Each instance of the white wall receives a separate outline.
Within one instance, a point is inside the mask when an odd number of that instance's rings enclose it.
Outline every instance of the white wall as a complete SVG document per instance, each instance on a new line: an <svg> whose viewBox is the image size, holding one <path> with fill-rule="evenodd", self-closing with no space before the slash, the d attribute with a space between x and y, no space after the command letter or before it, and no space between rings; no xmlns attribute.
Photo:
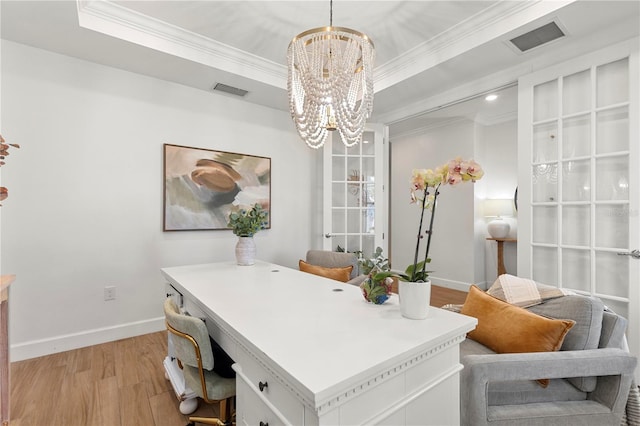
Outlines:
<svg viewBox="0 0 640 426"><path fill-rule="evenodd" d="M420 209L415 204L409 204L410 177L414 168L434 168L458 156L466 159L476 157L474 122L467 120L461 120L452 125L429 129L416 134L397 137L391 141L390 194L390 258L393 269L403 270L413 262L420 214ZM445 186L441 188L436 211L433 234L429 256L432 260L427 269L434 271L430 276L433 283L467 291L469 285L483 281L484 276L477 271L483 272L484 252L475 249L477 245L476 216L475 211L477 204L474 193L474 184L466 183L451 187ZM424 257L426 237L421 244L419 259ZM425 220L429 217L426 213Z"/></svg>
<svg viewBox="0 0 640 426"><path fill-rule="evenodd" d="M272 157L272 228L256 234L259 258L293 267L313 243L311 213L318 211L311 189L316 187L316 154L298 139L288 114L238 100L16 44L2 40L2 132L6 139L23 146L12 155L10 167L3 167L3 184L11 189L11 195L1 210L2 272L18 274L11 295L11 325L12 361L162 329L162 303L165 292L160 267L234 259L235 238L231 231L162 232L163 179L162 174L162 143L168 143ZM104 286L116 286L117 300L106 302L102 299Z"/></svg>
<svg viewBox="0 0 640 426"><path fill-rule="evenodd" d="M511 120L499 124L479 126L480 151L479 156L486 173L483 182L481 199L512 199L517 185L517 120ZM497 277L497 246L495 241L485 241L485 279L489 287ZM507 273L517 276L517 243L504 243L504 262ZM517 212L514 211L514 217L504 218L511 226L508 238L517 238ZM483 237L489 237L485 227L489 220L485 219L483 223Z"/></svg>
<svg viewBox="0 0 640 426"><path fill-rule="evenodd" d="M482 215L482 200L489 198L512 198L517 184L517 122L513 120L493 125L483 125L462 119L444 126L423 129L410 135L396 137L391 143L391 221L391 245L390 256L394 269L403 269L413 261L419 216L419 209L414 205L409 205L409 180L413 168L433 168L454 157L474 158L482 165L485 172L483 179L473 185L462 185L442 188L436 213L430 256L432 260L430 267L434 272L431 276L433 283L464 290L472 283L484 287L489 286L495 281L497 274L497 249L495 241L487 241L486 220ZM507 272L515 275L517 260L516 244L506 243L504 247L504 258ZM504 219L511 223L510 238L517 238L517 217ZM424 253L424 243L420 251Z"/></svg>

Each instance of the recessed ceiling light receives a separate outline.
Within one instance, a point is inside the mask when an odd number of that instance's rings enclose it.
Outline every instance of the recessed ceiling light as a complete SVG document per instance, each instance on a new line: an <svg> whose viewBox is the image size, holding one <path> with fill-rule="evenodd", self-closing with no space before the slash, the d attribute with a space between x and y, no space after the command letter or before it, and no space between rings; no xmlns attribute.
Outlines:
<svg viewBox="0 0 640 426"><path fill-rule="evenodd" d="M493 101L497 99L499 97L495 94L490 94L485 97L486 102L487 101Z"/></svg>

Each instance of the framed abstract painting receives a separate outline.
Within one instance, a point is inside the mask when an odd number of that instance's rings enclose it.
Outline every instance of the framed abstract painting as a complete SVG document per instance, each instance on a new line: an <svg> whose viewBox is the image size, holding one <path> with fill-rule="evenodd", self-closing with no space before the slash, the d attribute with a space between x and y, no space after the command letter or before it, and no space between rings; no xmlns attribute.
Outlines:
<svg viewBox="0 0 640 426"><path fill-rule="evenodd" d="M248 208L257 203L270 213L271 183L271 158L169 144L164 144L164 200L163 231L209 230L230 229L227 225L230 211L234 208ZM270 228L270 220L266 228Z"/></svg>

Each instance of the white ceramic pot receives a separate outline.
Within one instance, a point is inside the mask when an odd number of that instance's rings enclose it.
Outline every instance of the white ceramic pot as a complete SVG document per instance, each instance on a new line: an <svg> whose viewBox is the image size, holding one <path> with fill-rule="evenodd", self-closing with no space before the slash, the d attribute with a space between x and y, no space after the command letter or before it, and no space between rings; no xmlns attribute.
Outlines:
<svg viewBox="0 0 640 426"><path fill-rule="evenodd" d="M235 249L237 264L243 266L249 266L255 264L256 252L256 247L255 242L253 237L239 237Z"/></svg>
<svg viewBox="0 0 640 426"><path fill-rule="evenodd" d="M416 319L418 320L427 318L430 304L431 282L411 282L399 281L399 294L400 308L402 316L411 319Z"/></svg>

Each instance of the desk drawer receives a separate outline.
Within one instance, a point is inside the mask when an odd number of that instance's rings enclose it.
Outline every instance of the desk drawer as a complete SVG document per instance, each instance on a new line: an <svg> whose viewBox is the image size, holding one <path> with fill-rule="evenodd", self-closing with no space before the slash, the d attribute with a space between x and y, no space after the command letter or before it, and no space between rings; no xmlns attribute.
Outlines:
<svg viewBox="0 0 640 426"><path fill-rule="evenodd" d="M271 403L291 424L296 425L304 424L304 407L302 402L278 381L249 354L243 350L238 350L236 362L239 364L243 375L251 384L251 388L245 384L252 393L260 393L253 396L257 398L263 398ZM262 420L258 419L254 424L258 424ZM237 379L237 383L243 381ZM269 422L270 425L274 423Z"/></svg>
<svg viewBox="0 0 640 426"><path fill-rule="evenodd" d="M169 283L166 283L165 289L166 291L166 297L168 297L172 298L174 302L179 309L183 307L183 295Z"/></svg>
<svg viewBox="0 0 640 426"><path fill-rule="evenodd" d="M277 426L284 425L281 419L264 403L259 395L238 375L236 381L237 405L237 423L249 426L256 426L260 425Z"/></svg>

